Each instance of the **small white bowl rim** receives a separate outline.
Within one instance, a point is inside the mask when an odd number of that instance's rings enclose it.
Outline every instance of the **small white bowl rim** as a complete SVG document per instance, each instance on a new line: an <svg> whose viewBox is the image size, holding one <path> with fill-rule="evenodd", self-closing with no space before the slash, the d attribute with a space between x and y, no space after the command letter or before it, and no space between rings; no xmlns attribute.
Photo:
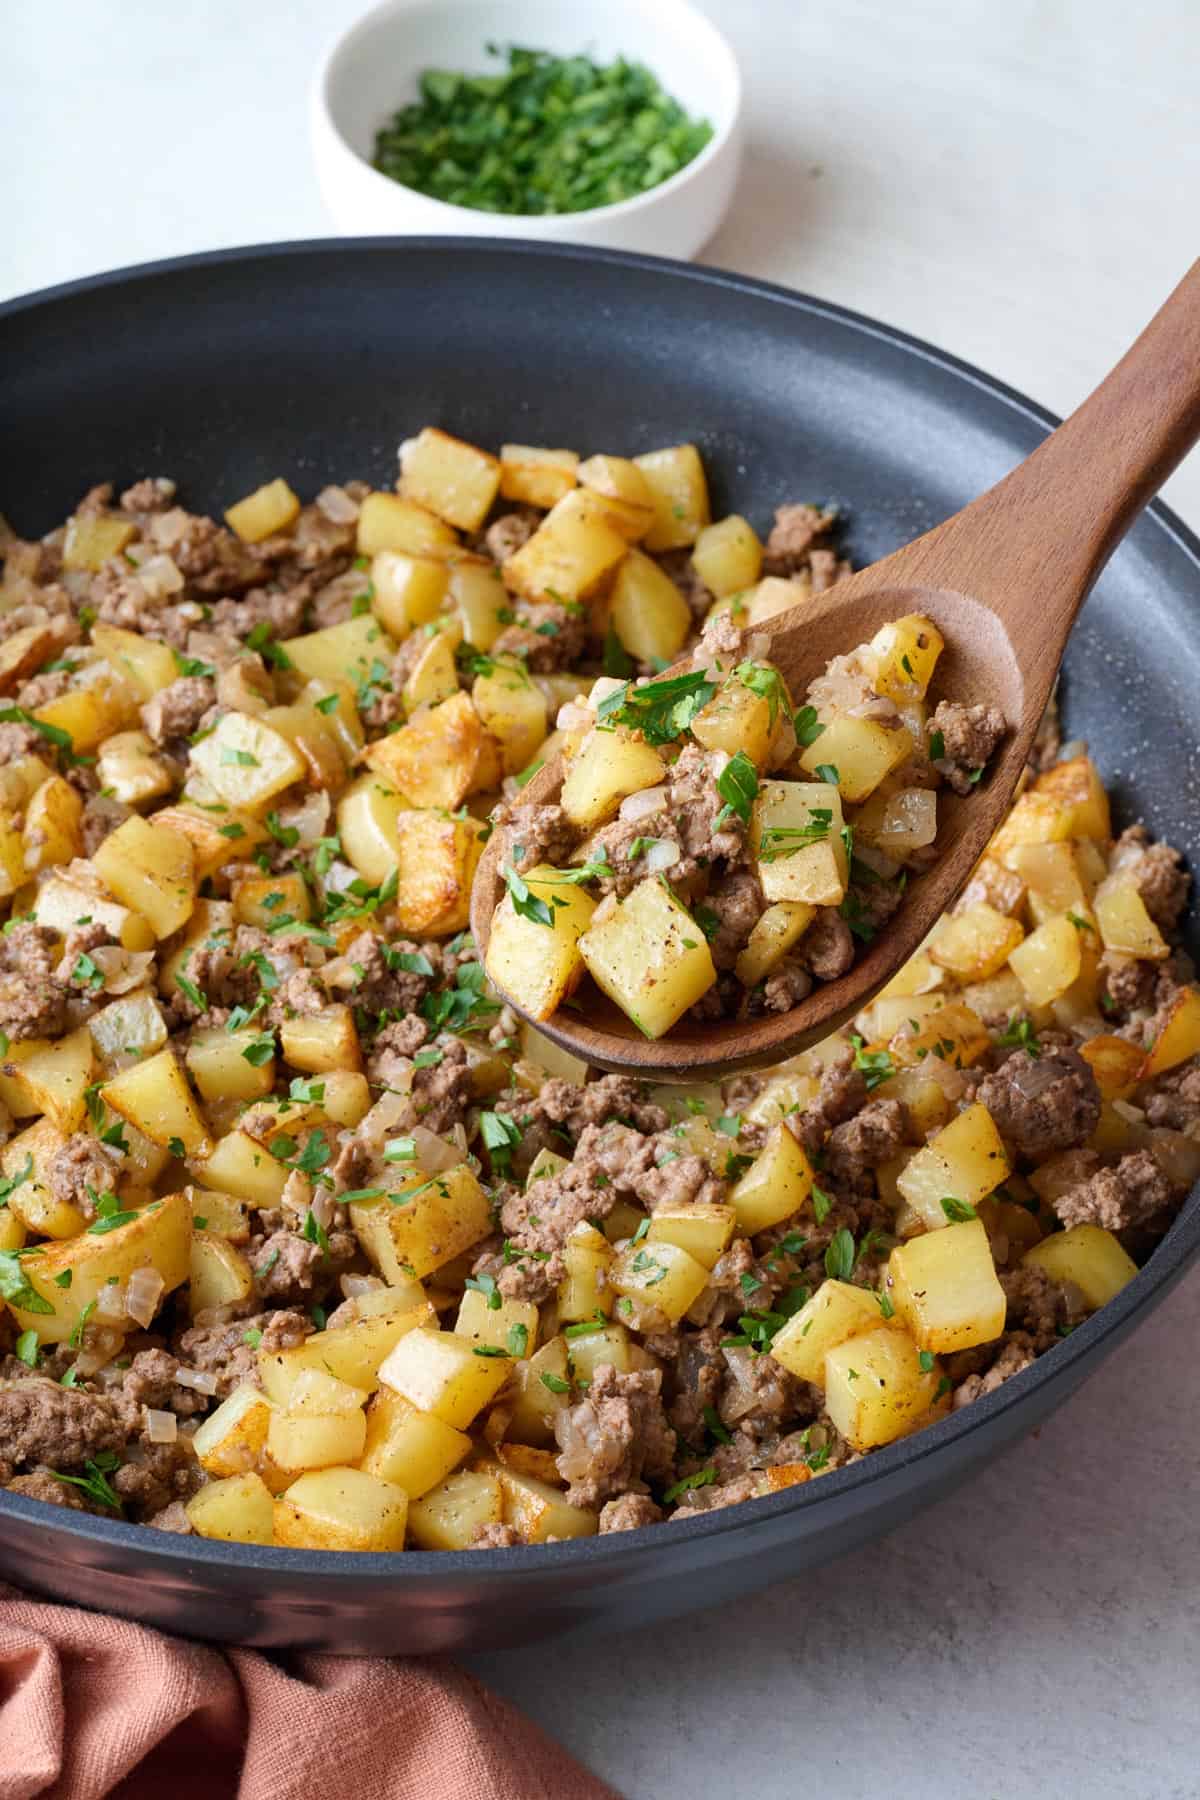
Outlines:
<svg viewBox="0 0 1200 1800"><path fill-rule="evenodd" d="M381 0L347 29L338 34L320 60L312 85L312 100L343 151L380 186L380 192L399 190L430 208L439 209L451 219L507 218L543 229L552 222L612 219L618 220L664 200L699 175L729 141L739 126L743 97L741 68L727 38L711 20L686 0L668 0L676 15L701 29L721 52L731 84L731 102L725 123L713 128L713 135L698 155L667 179L639 195L603 206L558 213L502 214L458 205L428 194L379 171L348 142L334 114L328 91L335 61L354 38L375 24L382 15L405 12L423 0Z"/></svg>

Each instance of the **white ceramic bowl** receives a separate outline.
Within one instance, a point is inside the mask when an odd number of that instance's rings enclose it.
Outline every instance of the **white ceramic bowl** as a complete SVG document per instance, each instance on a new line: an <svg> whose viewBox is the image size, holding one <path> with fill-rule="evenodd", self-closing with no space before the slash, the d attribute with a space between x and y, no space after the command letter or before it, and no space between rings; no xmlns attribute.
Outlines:
<svg viewBox="0 0 1200 1800"><path fill-rule="evenodd" d="M684 258L694 255L715 231L731 200L740 161L741 80L733 52L711 23L684 0L386 0L339 39L316 72L311 101L312 146L318 179L326 206L340 230L353 235L406 234L513 236L636 250ZM396 182L370 166L377 132L400 107L417 98L417 77L428 66L493 74L500 65L484 53L486 43L514 43L564 54L588 53L605 62L619 55L645 63L691 116L709 119L714 136L698 157L672 177L639 197L601 208L554 216L494 214L443 203Z"/></svg>

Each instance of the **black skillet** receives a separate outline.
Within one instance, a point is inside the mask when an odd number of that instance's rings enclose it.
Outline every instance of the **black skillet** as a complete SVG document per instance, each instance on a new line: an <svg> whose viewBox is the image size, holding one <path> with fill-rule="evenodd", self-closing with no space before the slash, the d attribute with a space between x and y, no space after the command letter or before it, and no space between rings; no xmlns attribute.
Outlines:
<svg viewBox="0 0 1200 1800"><path fill-rule="evenodd" d="M329 479L394 480L397 442L429 421L486 444L512 440L628 453L690 438L701 446L719 510L737 508L765 527L775 505L793 498L835 503L849 515L848 549L858 565L877 558L959 508L1027 454L1056 420L1005 387L923 344L837 308L747 279L641 257L501 242L414 239L322 242L194 257L72 284L0 307L0 508L25 535L50 530L94 481L170 473L191 506L215 511L277 473L309 495ZM0 1575L60 1597L189 1634L250 1644L380 1653L496 1647L646 1623L748 1592L854 1548L941 1496L1059 1406L1194 1261L1200 1239L1200 1208L1195 1193L1148 1265L1113 1303L994 1394L927 1430L808 1486L681 1524L543 1548L436 1555L354 1556L221 1545L69 1513L0 1492ZM1200 542L1157 503L1140 519L1101 580L1071 638L1064 680L1067 731L1090 741L1125 822L1140 817L1196 862L1200 763L1193 696L1200 685Z"/></svg>

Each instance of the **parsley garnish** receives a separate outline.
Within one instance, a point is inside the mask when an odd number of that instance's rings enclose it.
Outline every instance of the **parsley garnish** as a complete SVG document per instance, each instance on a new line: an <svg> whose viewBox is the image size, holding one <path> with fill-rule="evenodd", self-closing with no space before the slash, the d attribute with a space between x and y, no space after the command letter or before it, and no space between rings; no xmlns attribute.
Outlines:
<svg viewBox="0 0 1200 1800"><path fill-rule="evenodd" d="M931 762L937 762L945 760L945 744L943 731L935 730L930 733L929 746L929 754Z"/></svg>
<svg viewBox="0 0 1200 1800"><path fill-rule="evenodd" d="M888 1081L896 1072L888 1050L873 1051L865 1050L862 1037L854 1035L849 1039L854 1048L854 1068L864 1075L864 1082L868 1092Z"/></svg>
<svg viewBox="0 0 1200 1800"><path fill-rule="evenodd" d="M52 1470L47 1471L55 1480L77 1486L95 1502L119 1513L123 1511L121 1499L107 1479L107 1475L120 1466L120 1459L114 1452L98 1452L96 1456L84 1463L85 1474L81 1476L68 1475Z"/></svg>
<svg viewBox="0 0 1200 1800"><path fill-rule="evenodd" d="M14 1251L0 1252L0 1296L14 1307L35 1314L52 1315L55 1311L53 1305L37 1292L28 1281L20 1263L18 1253Z"/></svg>
<svg viewBox="0 0 1200 1800"><path fill-rule="evenodd" d="M494 1172L499 1176L506 1177L511 1174L513 1150L520 1145L522 1134L516 1123L508 1114L484 1110L480 1116L480 1130L483 1143L487 1149Z"/></svg>
<svg viewBox="0 0 1200 1800"><path fill-rule="evenodd" d="M819 721L816 709L810 705L805 705L798 710L794 717L793 724L798 744L802 747L809 747L827 728Z"/></svg>
<svg viewBox="0 0 1200 1800"><path fill-rule="evenodd" d="M803 827L767 827L761 832L759 861L770 863L793 855L803 848L829 838L832 821L832 809L813 807L809 809L809 822Z"/></svg>
<svg viewBox="0 0 1200 1800"><path fill-rule="evenodd" d="M650 744L664 744L674 741L688 728L698 712L714 697L718 687L703 669L635 686L628 682L605 697L597 707L597 724L602 725L624 725L641 731Z"/></svg>
<svg viewBox="0 0 1200 1800"><path fill-rule="evenodd" d="M1027 1015L1020 1016L1012 1014L1006 1029L996 1040L999 1046L1025 1049L1034 1059L1040 1055L1040 1043L1031 1020Z"/></svg>
<svg viewBox="0 0 1200 1800"><path fill-rule="evenodd" d="M953 1197L943 1197L940 1202L943 1211L947 1219L951 1222L965 1222L976 1219L978 1215L975 1207L967 1201Z"/></svg>
<svg viewBox="0 0 1200 1800"><path fill-rule="evenodd" d="M827 1274L834 1279L848 1281L853 1271L856 1258L856 1250L854 1238L847 1228L841 1227L834 1235L826 1249L824 1261Z"/></svg>
<svg viewBox="0 0 1200 1800"><path fill-rule="evenodd" d="M172 651L177 669L181 677L189 678L210 679L216 676L215 666L198 659L185 656L177 650Z"/></svg>
<svg viewBox="0 0 1200 1800"><path fill-rule="evenodd" d="M501 870L515 912L520 916L552 929L554 922L550 906L545 900L532 894L527 884L515 870L506 866Z"/></svg>
<svg viewBox="0 0 1200 1800"><path fill-rule="evenodd" d="M786 688L778 671L768 665L745 660L734 668L733 675L746 687L767 700L769 708L769 724L773 729L780 707L787 703Z"/></svg>
<svg viewBox="0 0 1200 1800"><path fill-rule="evenodd" d="M695 1473L679 1480L665 1491L662 1497L664 1504L671 1504L684 1492L697 1489L714 1484L716 1480L716 1471L714 1466L708 1465Z"/></svg>
<svg viewBox="0 0 1200 1800"><path fill-rule="evenodd" d="M523 1324L518 1323L510 1327L507 1336L507 1346L509 1355L518 1359L526 1356L528 1347L528 1328Z"/></svg>
<svg viewBox="0 0 1200 1800"><path fill-rule="evenodd" d="M716 781L717 791L725 803L714 822L714 830L719 830L728 816L735 815L748 824L751 816L752 804L758 793L758 779L754 764L744 751L739 750L723 768Z"/></svg>

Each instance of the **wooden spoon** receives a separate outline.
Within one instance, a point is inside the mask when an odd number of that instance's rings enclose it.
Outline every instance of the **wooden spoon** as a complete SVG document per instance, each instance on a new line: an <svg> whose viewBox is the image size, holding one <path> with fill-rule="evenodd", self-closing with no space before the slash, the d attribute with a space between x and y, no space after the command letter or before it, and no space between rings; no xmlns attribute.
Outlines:
<svg viewBox="0 0 1200 1800"><path fill-rule="evenodd" d="M833 657L870 638L882 623L911 612L930 616L947 641L936 678L940 692L963 703L993 702L1011 727L981 786L965 798L941 790L937 864L909 886L902 906L844 977L815 986L809 998L790 1012L740 1021L681 1022L665 1038L652 1042L588 982L580 992L586 1012L563 1008L547 1023L532 1021L555 1044L596 1066L665 1079L693 1079L776 1062L825 1037L858 1012L911 954L959 892L1008 808L1050 696L1071 624L1105 564L1142 509L1200 436L1200 267L1198 261L1122 360L1083 405L1010 474L957 515L872 566L753 628L769 641L759 655L779 666L796 700ZM481 953L486 949L494 909L504 891L497 832L480 862L471 897L471 928ZM563 779L562 758L555 758L523 790L524 803L556 802Z"/></svg>

